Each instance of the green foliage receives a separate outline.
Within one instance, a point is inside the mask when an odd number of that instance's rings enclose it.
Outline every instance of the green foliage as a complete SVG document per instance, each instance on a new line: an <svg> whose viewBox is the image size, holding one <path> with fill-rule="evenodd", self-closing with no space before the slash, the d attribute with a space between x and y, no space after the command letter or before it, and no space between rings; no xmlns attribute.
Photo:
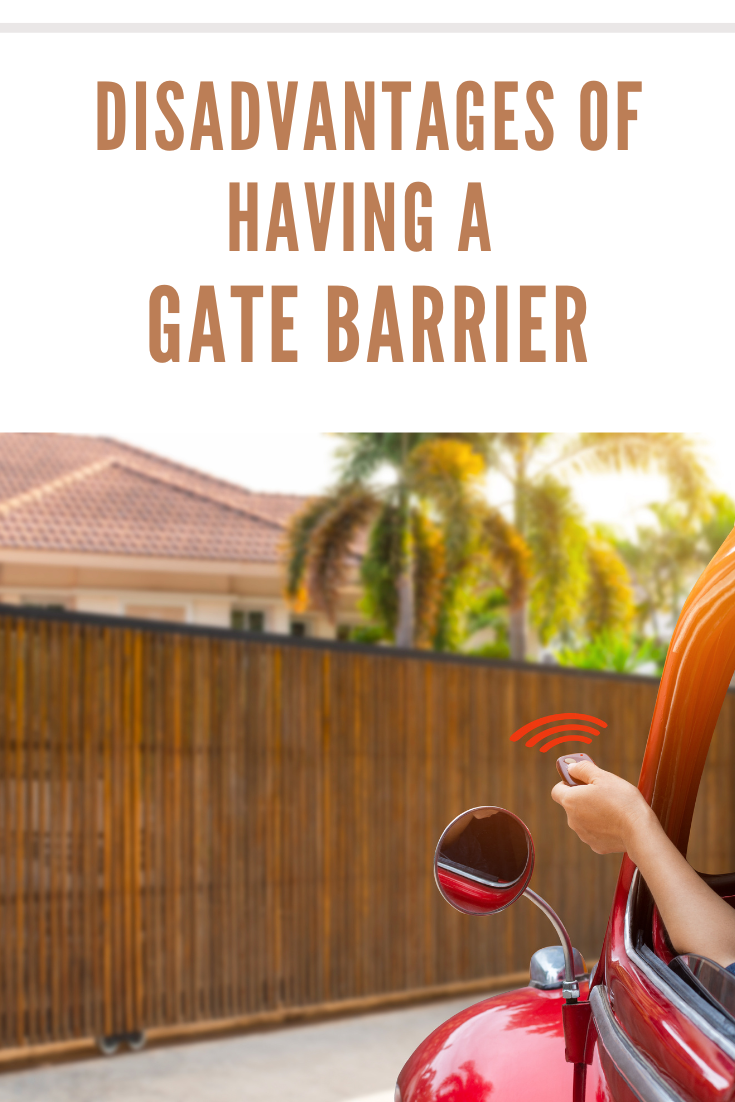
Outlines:
<svg viewBox="0 0 735 1102"><path fill-rule="evenodd" d="M625 564L613 546L599 535L590 539L586 549L586 569L587 577L583 604L585 629L593 639L606 633L626 633L630 627L634 613L634 600L629 575Z"/></svg>
<svg viewBox="0 0 735 1102"><path fill-rule="evenodd" d="M463 648L464 653L479 657L502 659L510 657L508 622L508 597L503 588L497 586L478 591L474 594L468 604L466 619L466 633L469 638L484 629L491 628L495 636L495 640L473 648Z"/></svg>
<svg viewBox="0 0 735 1102"><path fill-rule="evenodd" d="M492 587L477 592L470 603L468 610L467 629L469 634L473 634L482 629L490 626L496 628L505 623L507 619L506 613L508 605L508 596L501 587Z"/></svg>
<svg viewBox="0 0 735 1102"><path fill-rule="evenodd" d="M625 563L601 531L589 531L573 499L570 488L548 475L527 489L528 542L532 553L534 578L531 593L531 616L543 644L555 638L566 640L580 634L593 637L604 632L626 631L633 617L633 595Z"/></svg>
<svg viewBox="0 0 735 1102"><path fill-rule="evenodd" d="M472 583L475 557L481 532L478 522L483 500L482 480L485 469L484 458L466 442L445 435L424 443L413 452L409 466L409 485L430 515L435 518L441 529L441 550L435 545L433 561L441 572L441 590L434 586L432 608L434 625L431 631L431 618L425 617L425 638L438 650L459 650L464 633L464 611ZM431 531L425 516L421 523L427 536ZM434 572L423 571L426 579Z"/></svg>
<svg viewBox="0 0 735 1102"><path fill-rule="evenodd" d="M547 645L573 647L576 641L606 632L626 636L634 614L634 599L630 578L637 549L616 542L607 532L589 530L573 497L571 482L576 473L627 470L658 471L667 477L672 496L676 501L680 525L701 514L711 489L694 440L682 434L672 433L501 433L491 435L486 448L492 467L509 482L515 530L527 543L531 555L530 620L541 641ZM656 572L663 568L662 558L655 548Z"/></svg>
<svg viewBox="0 0 735 1102"><path fill-rule="evenodd" d="M357 536L365 527L378 508L378 502L370 491L354 482L340 487L332 494L315 500L293 521L290 531L291 553L289 558L287 591L292 598L303 604L305 582L313 602L334 619L338 593L345 580L351 549Z"/></svg>
<svg viewBox="0 0 735 1102"><path fill-rule="evenodd" d="M289 533L289 556L287 564L287 583L286 590L288 597L298 604L302 604L304 599L304 581L313 537L315 530L332 507L334 501L327 497L320 497L309 502L304 510L294 518Z"/></svg>
<svg viewBox="0 0 735 1102"><path fill-rule="evenodd" d="M497 640L496 642L488 643L476 648L467 650L464 652L470 656L491 659L506 659L510 658L510 647L507 640Z"/></svg>
<svg viewBox="0 0 735 1102"><path fill-rule="evenodd" d="M457 595L446 585L447 555L442 529L418 508L413 516L412 536L413 540L413 576L415 595L416 623L415 641L417 646L429 648L433 645L440 649L439 625L444 610Z"/></svg>
<svg viewBox="0 0 735 1102"><path fill-rule="evenodd" d="M362 611L372 620L380 624L387 638L393 639L398 615L397 581L401 571L402 551L402 537L399 511L395 505L386 502L380 511L369 533L367 548L362 559L360 571L363 588Z"/></svg>
<svg viewBox="0 0 735 1102"><path fill-rule="evenodd" d="M487 463L490 447L491 434L451 433L335 433L336 437L342 442L335 449L340 482L366 482L382 470L391 469L395 472L402 468L414 450L428 441L445 439L459 441L468 445L469 449L479 456Z"/></svg>
<svg viewBox="0 0 735 1102"><path fill-rule="evenodd" d="M335 434L341 441L336 450L336 456L340 483L365 483L386 468L399 472L403 467L411 451L426 440L431 438L433 434L415 433L341 433Z"/></svg>
<svg viewBox="0 0 735 1102"><path fill-rule="evenodd" d="M527 542L499 510L485 507L481 512L480 521L482 529L482 546L486 556L486 567L491 575L502 587L506 596L506 603L513 607L521 606L526 600L532 572L532 554Z"/></svg>
<svg viewBox="0 0 735 1102"><path fill-rule="evenodd" d="M526 503L525 508L528 542L532 555L534 577L531 592L531 616L542 642L546 643L556 635L568 636L573 630L580 611L585 590L587 533L579 510L573 500L570 488L548 475L525 489Z"/></svg>
<svg viewBox="0 0 735 1102"><path fill-rule="evenodd" d="M703 545L703 552L707 557L707 561L712 558L732 530L735 523L735 502L726 494L719 492L715 492L710 495L709 500L710 509L702 523L701 530Z"/></svg>
<svg viewBox="0 0 735 1102"><path fill-rule="evenodd" d="M735 504L727 495L712 491L700 502L697 511L690 510L687 504L675 499L649 506L651 521L638 527L634 540L618 540L617 547L631 574L637 594L636 621L639 630L651 633L658 638L668 634L695 579L710 560L731 530L735 519Z"/></svg>
<svg viewBox="0 0 735 1102"><path fill-rule="evenodd" d="M471 579L481 526L478 520L488 453L487 440L480 434L415 434L363 433L342 435L338 453L340 477L335 490L312 503L293 522L290 534L288 592L293 599L309 597L334 619L338 588L344 581L357 538L368 542L360 566L364 610L389 638L399 640L408 623L410 644L454 648L462 640L462 608Z"/></svg>
<svg viewBox="0 0 735 1102"><path fill-rule="evenodd" d="M666 655L667 647L650 638L634 637L621 633L605 631L576 647L563 647L556 654L559 665L585 669L609 670L621 673L646 673L657 676L661 674Z"/></svg>
<svg viewBox="0 0 735 1102"><path fill-rule="evenodd" d="M355 643L371 645L376 645L382 642L386 641L387 637L382 626L371 624L353 626L350 630L349 637L349 641Z"/></svg>

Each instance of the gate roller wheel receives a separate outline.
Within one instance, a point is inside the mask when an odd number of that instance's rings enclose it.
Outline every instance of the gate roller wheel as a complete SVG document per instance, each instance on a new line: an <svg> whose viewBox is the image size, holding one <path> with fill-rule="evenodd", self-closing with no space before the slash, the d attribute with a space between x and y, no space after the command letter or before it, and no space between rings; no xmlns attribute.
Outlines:
<svg viewBox="0 0 735 1102"><path fill-rule="evenodd" d="M106 1056L114 1055L118 1051L120 1044L120 1038L116 1036L104 1036L98 1038L96 1043L101 1053Z"/></svg>

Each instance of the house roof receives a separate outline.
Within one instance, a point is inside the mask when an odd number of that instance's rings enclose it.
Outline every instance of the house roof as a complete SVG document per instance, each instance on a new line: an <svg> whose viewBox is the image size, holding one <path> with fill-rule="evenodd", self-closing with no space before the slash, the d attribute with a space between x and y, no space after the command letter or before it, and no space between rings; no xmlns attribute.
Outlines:
<svg viewBox="0 0 735 1102"><path fill-rule="evenodd" d="M0 433L0 547L240 561L278 562L282 557L288 522L307 500L296 495L256 493L112 439L60 434L22 434Z"/></svg>

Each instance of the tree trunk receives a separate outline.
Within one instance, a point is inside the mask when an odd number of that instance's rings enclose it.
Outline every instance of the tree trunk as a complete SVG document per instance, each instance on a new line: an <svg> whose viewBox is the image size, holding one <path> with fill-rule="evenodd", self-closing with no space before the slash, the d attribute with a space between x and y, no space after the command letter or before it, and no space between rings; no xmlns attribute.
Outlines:
<svg viewBox="0 0 735 1102"><path fill-rule="evenodd" d="M510 608L509 622L510 654L511 659L517 661L525 661L527 644L527 629L526 624L527 604L524 602Z"/></svg>
<svg viewBox="0 0 735 1102"><path fill-rule="evenodd" d="M415 604L412 535L409 493L406 480L408 453L408 434L401 433L401 467L399 485L399 509L401 529L401 572L397 580L398 614L396 629L396 646L408 648L414 647L415 625Z"/></svg>
<svg viewBox="0 0 735 1102"><path fill-rule="evenodd" d="M396 629L396 646L410 648L414 646L415 624L415 611L413 571L409 569L400 576L397 583L398 605L398 619Z"/></svg>
<svg viewBox="0 0 735 1102"><path fill-rule="evenodd" d="M509 625L510 656L512 660L521 662L526 660L527 642L527 623L528 603L525 598L510 606ZM527 519L526 450L521 446L516 454L514 488L514 521L516 529L525 541L527 537Z"/></svg>

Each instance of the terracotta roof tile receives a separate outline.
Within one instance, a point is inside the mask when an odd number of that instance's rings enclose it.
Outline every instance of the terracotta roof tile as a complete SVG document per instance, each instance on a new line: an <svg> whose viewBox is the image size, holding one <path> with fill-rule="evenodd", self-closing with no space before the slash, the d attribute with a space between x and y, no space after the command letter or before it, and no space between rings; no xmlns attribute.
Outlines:
<svg viewBox="0 0 735 1102"><path fill-rule="evenodd" d="M0 434L0 547L268 562L281 560L288 519L304 505L306 498L290 495L256 493L113 440L60 434Z"/></svg>

